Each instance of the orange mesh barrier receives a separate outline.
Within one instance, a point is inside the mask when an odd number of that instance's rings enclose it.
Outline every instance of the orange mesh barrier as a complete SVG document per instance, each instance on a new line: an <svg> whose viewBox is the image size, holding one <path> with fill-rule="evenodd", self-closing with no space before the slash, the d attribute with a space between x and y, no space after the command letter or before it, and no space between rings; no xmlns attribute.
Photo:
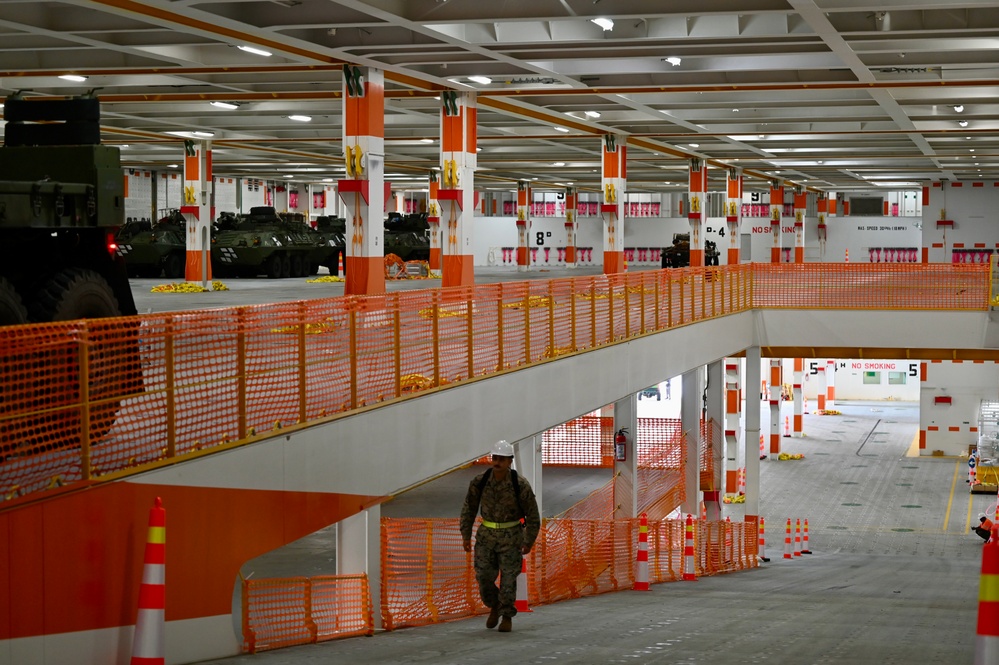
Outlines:
<svg viewBox="0 0 999 665"><path fill-rule="evenodd" d="M57 486L143 469L143 465L261 436L275 429L303 424L374 403L628 339L641 334L758 307L855 307L985 310L988 302L988 265L873 266L741 264L733 266L651 271L544 281L516 282L234 308L1 328L0 339L0 500L6 501Z"/></svg>
<svg viewBox="0 0 999 665"><path fill-rule="evenodd" d="M613 417L582 416L545 431L543 437L543 464L553 466L588 467L613 467ZM657 451L649 446L676 439L681 434L681 423L679 419L665 418L639 418L636 440L640 466L658 459Z"/></svg>
<svg viewBox="0 0 999 665"><path fill-rule="evenodd" d="M341 576L326 576L243 580L242 588L244 651L249 653L346 637L373 634L371 599L366 575L345 575Z"/></svg>

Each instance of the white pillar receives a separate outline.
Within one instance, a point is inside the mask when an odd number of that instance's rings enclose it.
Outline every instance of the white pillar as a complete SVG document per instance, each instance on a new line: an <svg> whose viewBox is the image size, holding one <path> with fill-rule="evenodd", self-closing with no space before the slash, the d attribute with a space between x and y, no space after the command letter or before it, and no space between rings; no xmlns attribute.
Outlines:
<svg viewBox="0 0 999 665"><path fill-rule="evenodd" d="M739 457L741 406L741 358L725 358L725 400L726 408L724 429L725 447L725 481L724 492L734 494L738 492L737 481L739 462Z"/></svg>
<svg viewBox="0 0 999 665"><path fill-rule="evenodd" d="M826 400L826 409L835 409L835 383L836 361L833 359L828 359L826 367L826 391L827 395Z"/></svg>
<svg viewBox="0 0 999 665"><path fill-rule="evenodd" d="M703 494L708 519L714 521L721 520L721 495L724 488L723 475L725 463L724 409L725 385L723 379L723 362L719 360L707 364L707 389L705 399L705 407L706 419L710 426L710 439L713 445L711 452L712 456L712 474L710 487Z"/></svg>
<svg viewBox="0 0 999 665"><path fill-rule="evenodd" d="M542 485L543 481L542 464L543 457L542 452L543 434L539 434L517 441L514 445L515 456L514 465L518 474L530 484L535 494L540 514L542 510Z"/></svg>
<svg viewBox="0 0 999 665"><path fill-rule="evenodd" d="M781 449L781 420L782 362L781 358L770 358L770 372L769 400L770 408L770 444L769 453L771 459L777 459Z"/></svg>
<svg viewBox="0 0 999 665"><path fill-rule="evenodd" d="M626 439L626 460L622 462L615 458L614 467L614 519L631 518L638 516L637 449L637 395L633 393L626 397L614 402L613 409L615 434L624 427Z"/></svg>
<svg viewBox="0 0 999 665"><path fill-rule="evenodd" d="M759 346L746 348L745 371L745 395L746 393L744 456L746 467L745 521L758 524L760 512L759 500L760 496L760 457L758 453L758 445L760 433L760 405L755 398L757 387L761 385L761 355Z"/></svg>
<svg viewBox="0 0 999 665"><path fill-rule="evenodd" d="M381 560L380 505L375 505L338 523L336 533L336 573L340 575L365 573L367 577L373 611L374 629L381 629L380 596L380 566Z"/></svg>
<svg viewBox="0 0 999 665"><path fill-rule="evenodd" d="M687 448L684 471L685 483L685 497L682 506L683 512L699 518L698 499L700 484L699 460L701 443L700 430L701 404L703 389L703 366L686 372L682 376L681 427L686 436Z"/></svg>
<svg viewBox="0 0 999 665"><path fill-rule="evenodd" d="M794 358L792 392L793 390L793 417L792 436L797 437L803 437L803 394L802 387L804 358Z"/></svg>

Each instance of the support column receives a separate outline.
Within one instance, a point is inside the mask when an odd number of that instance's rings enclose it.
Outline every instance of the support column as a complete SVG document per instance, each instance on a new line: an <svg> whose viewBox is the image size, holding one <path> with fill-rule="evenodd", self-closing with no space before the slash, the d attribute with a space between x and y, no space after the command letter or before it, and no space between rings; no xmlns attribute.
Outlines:
<svg viewBox="0 0 999 665"><path fill-rule="evenodd" d="M704 266L704 249L702 227L704 216L703 209L706 204L707 176L707 165L699 158L691 158L689 162L689 210L687 215L690 229L689 256L689 266L694 267Z"/></svg>
<svg viewBox="0 0 999 665"><path fill-rule="evenodd" d="M621 135L607 134L603 137L602 181L603 199L600 209L603 219L603 274L621 273L625 271L624 256L624 205L626 182L626 137Z"/></svg>
<svg viewBox="0 0 999 665"><path fill-rule="evenodd" d="M738 490L737 475L738 477L740 438L741 395L740 377L741 360L737 358L725 358L725 403L726 407L724 431L725 435L725 493L734 495Z"/></svg>
<svg viewBox="0 0 999 665"><path fill-rule="evenodd" d="M345 295L362 295L385 293L384 245L384 219L385 199L384 174L384 73L378 69L345 65L343 79L343 145L347 178L338 182L338 192L346 208Z"/></svg>
<svg viewBox="0 0 999 665"><path fill-rule="evenodd" d="M615 401L613 408L615 434L622 428L626 428L626 459L623 463L615 458L614 467L614 519L634 518L638 515L637 448L635 443L637 438L637 394L633 393L623 399Z"/></svg>
<svg viewBox="0 0 999 665"><path fill-rule="evenodd" d="M681 429L686 436L687 446L686 458L684 462L685 494L682 509L683 513L699 517L698 498L700 487L700 475L699 464L701 445L700 427L701 405L703 390L703 366L683 373L682 378Z"/></svg>
<svg viewBox="0 0 999 665"><path fill-rule="evenodd" d="M817 392L817 404L816 408L820 411L826 409L826 365L825 361L819 361L817 368L817 379L818 383Z"/></svg>
<svg viewBox="0 0 999 665"><path fill-rule="evenodd" d="M745 367L746 414L745 419L746 427L743 452L746 466L746 475L745 522L758 526L759 517L760 479L760 456L758 452L758 444L760 433L760 406L755 397L757 388L761 383L761 352L758 346L746 348Z"/></svg>
<svg viewBox="0 0 999 665"><path fill-rule="evenodd" d="M826 218L828 210L828 199L826 193L819 193L817 200L817 215L818 219L817 230L817 236L820 253L820 259L824 260L827 235L827 231Z"/></svg>
<svg viewBox="0 0 999 665"><path fill-rule="evenodd" d="M568 187L565 191L565 229L566 235L565 258L565 267L570 268L576 268L576 238L577 190L573 187Z"/></svg>
<svg viewBox="0 0 999 665"><path fill-rule="evenodd" d="M794 358L793 381L792 387L793 395L793 422L792 435L799 438L803 436L803 396L802 392L803 370L804 359L800 358Z"/></svg>
<svg viewBox="0 0 999 665"><path fill-rule="evenodd" d="M212 278L210 255L211 241L211 228L214 212L210 205L212 190L212 163L210 142L196 142L187 140L185 144L183 205L179 209L186 221L186 252L185 279L189 282L200 282L205 289Z"/></svg>
<svg viewBox="0 0 999 665"><path fill-rule="evenodd" d="M429 179L428 204L428 220L430 238L429 261L429 270L433 272L440 272L442 263L441 256L440 211L438 200L439 180L436 172L431 172Z"/></svg>
<svg viewBox="0 0 999 665"><path fill-rule="evenodd" d="M338 523L336 533L336 575L363 574L367 575L372 608L380 608L381 554L380 505L375 505ZM381 612L373 611L374 626L376 630L381 628Z"/></svg>
<svg viewBox="0 0 999 665"><path fill-rule="evenodd" d="M781 241L781 225L783 210L783 185L781 181L775 179L771 181L771 185L770 194L771 230L773 237L773 243L771 251L771 263L780 263Z"/></svg>
<svg viewBox="0 0 999 665"><path fill-rule="evenodd" d="M729 246L727 258L727 265L735 265L740 263L741 222L742 212L743 183L742 170L738 168L730 168L728 172L727 187L727 221L729 237Z"/></svg>
<svg viewBox="0 0 999 665"><path fill-rule="evenodd" d="M442 255L442 287L474 285L472 233L474 228L473 219L475 207L474 184L474 174L477 163L477 110L475 92L464 92L446 91L441 93L441 161L442 181L438 193L438 200L441 206L441 218L447 224L443 240Z"/></svg>
<svg viewBox="0 0 999 665"><path fill-rule="evenodd" d="M804 219L807 203L807 196L802 186L798 185L795 190L793 203L794 207L794 222L795 234L794 263L804 263Z"/></svg>
<svg viewBox="0 0 999 665"><path fill-rule="evenodd" d="M543 434L539 434L517 441L514 445L514 462L517 473L531 485L537 499L539 513L544 514L542 504L543 494L542 489L543 481L542 456Z"/></svg>
<svg viewBox="0 0 999 665"><path fill-rule="evenodd" d="M516 250L517 272L527 272L530 266L529 245L529 236L531 227L530 210L532 193L530 185L525 181L518 181L518 204L516 225L518 234L518 242Z"/></svg>
<svg viewBox="0 0 999 665"><path fill-rule="evenodd" d="M711 442L712 472L708 487L704 488L703 495L708 520L716 521L721 519L721 494L724 486L723 477L725 466L725 439L723 435L725 422L725 390L723 360L711 362L707 366L707 381L705 394L705 409L706 421L709 427L709 438Z"/></svg>
<svg viewBox="0 0 999 665"><path fill-rule="evenodd" d="M777 358L769 358L770 368L769 402L770 406L770 458L775 460L781 451L781 400L782 382L781 359Z"/></svg>
<svg viewBox="0 0 999 665"><path fill-rule="evenodd" d="M826 366L826 409L835 409L835 384L836 362L834 359L828 359Z"/></svg>

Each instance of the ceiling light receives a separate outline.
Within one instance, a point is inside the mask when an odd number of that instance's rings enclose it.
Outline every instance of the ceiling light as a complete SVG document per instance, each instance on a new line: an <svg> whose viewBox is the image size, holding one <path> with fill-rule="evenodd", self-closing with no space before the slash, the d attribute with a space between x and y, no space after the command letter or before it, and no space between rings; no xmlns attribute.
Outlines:
<svg viewBox="0 0 999 665"><path fill-rule="evenodd" d="M169 163L168 168L177 168L180 166L177 164L170 164Z"/></svg>
<svg viewBox="0 0 999 665"><path fill-rule="evenodd" d="M958 123L960 127L967 127L968 125L968 121L964 120L962 120L958 122Z"/></svg>
<svg viewBox="0 0 999 665"><path fill-rule="evenodd" d="M473 76L469 76L467 80L484 85L492 84L492 79L488 77L479 75L475 75Z"/></svg>
<svg viewBox="0 0 999 665"><path fill-rule="evenodd" d="M964 111L964 106L959 104L960 105L956 105L953 107L956 113L961 113Z"/></svg>
<svg viewBox="0 0 999 665"><path fill-rule="evenodd" d="M817 162L816 163L821 165L822 163L823 165L823 160L817 160Z"/></svg>
<svg viewBox="0 0 999 665"><path fill-rule="evenodd" d="M594 111L586 111L584 112L587 117L593 118L597 118L601 117L601 113Z"/></svg>
<svg viewBox="0 0 999 665"><path fill-rule="evenodd" d="M324 178L323 177L322 182L332 182L335 180L332 178Z"/></svg>
<svg viewBox="0 0 999 665"><path fill-rule="evenodd" d="M289 115L287 119L300 122L309 122L312 120L311 116L303 115Z"/></svg>
<svg viewBox="0 0 999 665"><path fill-rule="evenodd" d="M289 174L282 176L285 178L293 178L294 176Z"/></svg>
<svg viewBox="0 0 999 665"><path fill-rule="evenodd" d="M554 129L559 132L568 133L570 130L564 127L556 126L555 125Z"/></svg>
<svg viewBox="0 0 999 665"><path fill-rule="evenodd" d="M737 113L738 111L739 113L739 109L737 108L733 108L732 111L733 112Z"/></svg>
<svg viewBox="0 0 999 665"><path fill-rule="evenodd" d="M68 81L75 82L82 82L86 81L88 77L80 75L70 74L65 75L60 75L58 78Z"/></svg>
<svg viewBox="0 0 999 665"><path fill-rule="evenodd" d="M235 103L230 102L218 101L213 101L209 103L215 107L233 110L238 109L239 105Z"/></svg>
<svg viewBox="0 0 999 665"><path fill-rule="evenodd" d="M201 131L192 131L191 134L195 136L204 137L212 137L214 136L214 132Z"/></svg>
<svg viewBox="0 0 999 665"><path fill-rule="evenodd" d="M765 137L765 135L763 134L759 134L758 138L760 139L764 139Z"/></svg>
<svg viewBox="0 0 999 665"><path fill-rule="evenodd" d="M243 51L254 54L266 57L270 57L272 53L268 51L259 48L246 45L240 45L236 47Z"/></svg>
<svg viewBox="0 0 999 665"><path fill-rule="evenodd" d="M430 138L424 138L419 141L422 143L428 143L426 144L434 143L434 140Z"/></svg>
<svg viewBox="0 0 999 665"><path fill-rule="evenodd" d="M613 29L614 25L613 20L606 18L599 18L591 19L591 22L599 26L605 31L609 31Z"/></svg>
<svg viewBox="0 0 999 665"><path fill-rule="evenodd" d="M680 57L673 56L667 57L661 60L670 64L675 67L680 65L682 61Z"/></svg>
<svg viewBox="0 0 999 665"><path fill-rule="evenodd" d="M481 152L482 150L482 148L481 147L477 147L476 150L476 152Z"/></svg>
<svg viewBox="0 0 999 665"><path fill-rule="evenodd" d="M691 143L690 142L689 147L696 148L700 147L699 146L699 144L695 143Z"/></svg>
<svg viewBox="0 0 999 665"><path fill-rule="evenodd" d="M976 150L973 148L968 150L971 152L973 152Z"/></svg>
<svg viewBox="0 0 999 665"><path fill-rule="evenodd" d="M121 149L127 149L131 146L128 144L122 144L118 147Z"/></svg>
<svg viewBox="0 0 999 665"><path fill-rule="evenodd" d="M565 163L563 162L554 162L552 165L556 167L561 167L565 166Z"/></svg>

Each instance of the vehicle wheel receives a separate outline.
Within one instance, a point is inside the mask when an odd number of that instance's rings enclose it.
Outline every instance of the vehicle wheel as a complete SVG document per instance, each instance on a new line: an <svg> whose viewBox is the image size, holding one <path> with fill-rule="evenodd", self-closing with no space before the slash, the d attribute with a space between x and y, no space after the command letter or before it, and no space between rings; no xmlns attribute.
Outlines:
<svg viewBox="0 0 999 665"><path fill-rule="evenodd" d="M77 268L70 268L58 273L47 282L35 295L30 311L30 319L35 322L64 321L86 318L98 318L120 316L121 312L112 290L104 278L95 271Z"/></svg>
<svg viewBox="0 0 999 665"><path fill-rule="evenodd" d="M281 271L280 278L289 278L292 272L291 269L291 257L287 256L281 257Z"/></svg>
<svg viewBox="0 0 999 665"><path fill-rule="evenodd" d="M304 277L307 273L307 269L304 262L304 257L297 253L289 257L290 263L290 277Z"/></svg>
<svg viewBox="0 0 999 665"><path fill-rule="evenodd" d="M268 277L272 279L277 279L282 277L282 265L283 267L282 257L278 254L272 254L267 260L265 266L265 271Z"/></svg>
<svg viewBox="0 0 999 665"><path fill-rule="evenodd" d="M185 276L185 262L183 257L177 253L171 253L164 259L164 271L167 278L179 278Z"/></svg>
<svg viewBox="0 0 999 665"><path fill-rule="evenodd" d="M0 276L0 326L15 325L27 323L28 319L27 312L18 293L10 283L4 278Z"/></svg>

